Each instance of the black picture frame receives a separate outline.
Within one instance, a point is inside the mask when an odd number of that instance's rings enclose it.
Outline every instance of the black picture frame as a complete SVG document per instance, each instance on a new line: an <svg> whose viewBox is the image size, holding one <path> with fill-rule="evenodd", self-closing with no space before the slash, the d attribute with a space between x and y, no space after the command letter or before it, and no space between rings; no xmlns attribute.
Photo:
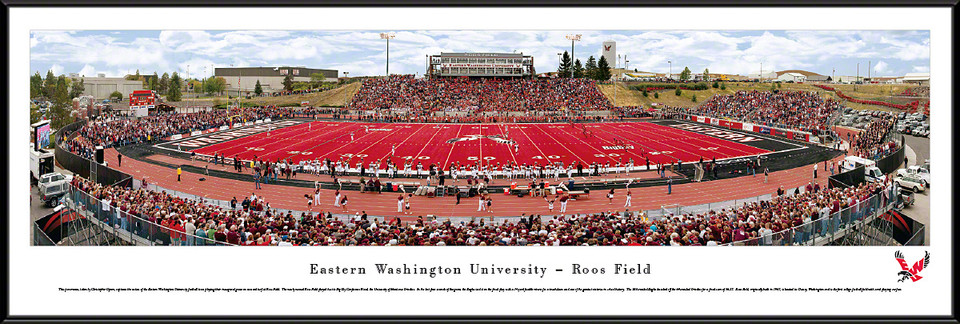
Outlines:
<svg viewBox="0 0 960 324"><path fill-rule="evenodd" d="M143 0L135 2L119 0L3 0L2 15L9 30L9 9L21 7L39 8L68 6L79 7L200 7L210 6L231 7L351 7L358 6L403 7L434 6L457 7L487 6L502 7L523 7L536 6L555 7L578 6L600 7L619 6L679 7L885 7L928 7L949 8L953 11L952 20L956 17L957 0L915 0L911 1L883 0L860 1L856 0L809 0L805 1L743 0L687 0L670 2L645 0L622 1L614 0L595 0L590 2L567 0L542 1L518 0L408 0L400 1L378 0L338 0L316 1L276 0L271 1L233 0L228 3L206 0ZM447 322L564 322L587 323L614 322L663 323L685 323L706 322L739 323L777 322L786 323L840 322L861 323L958 323L955 295L951 294L953 301L952 315L946 316L756 316L656 316L651 317L629 316L325 316L282 316L276 317L254 316L250 317L228 316L77 316L10 316L9 303L3 303L3 323L39 323L174 322L246 323L251 322L284 323L319 322L403 322L424 323ZM3 279L4 288L8 287L11 280L9 273L9 245L2 250L8 255L3 258L8 273ZM2 43L7 59L3 61L3 72L9 72L8 30ZM9 193L4 192L4 201L10 206ZM9 142L2 141L5 150L9 151ZM7 209L3 217L5 221L11 216ZM7 121L11 106L2 118ZM9 181L9 174L4 173L2 180ZM8 300L15 299L6 288ZM956 53L953 58L953 67L957 66ZM6 170L8 161L3 158L2 163ZM0 240L0 244L7 245L8 240ZM955 265L952 254L949 261ZM953 26L956 37L956 25L954 20ZM950 48L955 49L956 43L952 43ZM951 215L955 211L951 203Z"/></svg>

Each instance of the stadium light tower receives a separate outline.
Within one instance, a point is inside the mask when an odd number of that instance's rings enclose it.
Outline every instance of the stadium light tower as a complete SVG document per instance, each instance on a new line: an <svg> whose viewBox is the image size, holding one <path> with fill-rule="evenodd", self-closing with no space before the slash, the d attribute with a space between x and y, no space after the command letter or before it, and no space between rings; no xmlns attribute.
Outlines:
<svg viewBox="0 0 960 324"><path fill-rule="evenodd" d="M669 67L668 74L668 79L672 80L672 61L668 60Z"/></svg>
<svg viewBox="0 0 960 324"><path fill-rule="evenodd" d="M389 40L395 37L395 34L391 33L380 33L380 38L386 40L386 76L388 79L389 75Z"/></svg>
<svg viewBox="0 0 960 324"><path fill-rule="evenodd" d="M574 43L575 45L575 41L580 41L582 35L580 34L569 34L565 36L567 40L568 39L571 40L571 62L575 62L575 51L574 53L575 48ZM575 77L574 76L574 72L572 68L571 69L571 78Z"/></svg>

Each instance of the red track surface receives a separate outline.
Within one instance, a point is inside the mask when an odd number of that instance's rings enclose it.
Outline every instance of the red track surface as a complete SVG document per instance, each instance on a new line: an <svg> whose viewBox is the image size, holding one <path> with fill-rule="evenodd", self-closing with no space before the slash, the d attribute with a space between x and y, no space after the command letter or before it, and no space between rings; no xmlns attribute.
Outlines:
<svg viewBox="0 0 960 324"><path fill-rule="evenodd" d="M473 164L477 161L486 161L493 164L514 161L521 164L547 163L560 161L566 164L577 161L587 164L594 162L615 164L622 160L624 164L632 157L638 167L648 156L651 163L672 163L678 160L720 159L766 153L769 151L738 143L651 123L544 124L395 124L315 121L212 145L194 150L198 154L224 153L228 158L237 155L243 160L262 159L274 160L288 158L294 161L329 158L333 160L348 159L355 164L361 157L367 162L390 159L391 147L396 146L396 156L392 159L401 166L405 158L425 164L438 163L446 168L450 163ZM518 143L519 151L515 153L512 144L503 144L488 138L482 138L448 143L448 140L473 136L507 135L506 127L510 138ZM622 144L621 140L634 148L625 150L610 147ZM584 135L583 126L590 135Z"/></svg>
<svg viewBox="0 0 960 324"><path fill-rule="evenodd" d="M668 195L665 187L632 188L633 204L631 210L647 210L670 204L691 205L752 197L774 193L777 187L792 188L808 183L812 176L812 166L802 167L771 173L768 183L764 183L762 175L678 185L673 186L673 193ZM304 194L311 193L310 189L271 184L262 185L262 189L256 190L252 182L210 177L204 182L197 181L202 175L183 171L182 181L177 181L176 170L126 158L118 169L135 177L163 187L213 199L228 200L234 197L240 200L254 192L268 201L275 208L298 210L307 210ZM413 215L402 217L406 219L420 215L434 215L442 217L497 216L515 216L524 213L550 214L546 202L539 198L493 195L493 213L477 213L477 198L465 199L458 205L453 197L430 198L421 196L414 196L411 202ZM312 210L337 213L365 211L369 214L383 216L400 215L396 211L397 193L361 193L354 191L344 192L351 199L347 211L332 206L334 190L321 190L322 204ZM566 213L588 213L611 210L624 210L625 189L618 189L612 205L604 196L604 192L591 193L590 197L571 202ZM110 166L117 166L116 149L107 149L105 157ZM820 183L825 184L828 173L821 166ZM559 207L557 203L554 215L559 212ZM842 160L842 156L833 160Z"/></svg>

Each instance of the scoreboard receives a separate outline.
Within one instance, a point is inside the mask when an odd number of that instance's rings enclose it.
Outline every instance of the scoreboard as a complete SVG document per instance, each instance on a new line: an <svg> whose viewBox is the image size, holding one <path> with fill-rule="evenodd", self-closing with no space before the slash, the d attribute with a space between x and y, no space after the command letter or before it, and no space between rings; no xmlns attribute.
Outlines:
<svg viewBox="0 0 960 324"><path fill-rule="evenodd" d="M428 69L426 74L430 76L445 77L528 77L535 75L532 56L515 53L443 53L428 57Z"/></svg>

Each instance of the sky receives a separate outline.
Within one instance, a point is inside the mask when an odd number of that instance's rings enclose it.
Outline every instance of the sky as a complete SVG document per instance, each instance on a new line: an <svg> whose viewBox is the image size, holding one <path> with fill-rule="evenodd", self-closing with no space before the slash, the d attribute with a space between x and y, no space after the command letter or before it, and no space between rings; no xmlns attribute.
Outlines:
<svg viewBox="0 0 960 324"><path fill-rule="evenodd" d="M564 35L578 33L583 37L575 45L575 56L584 63L590 54L599 59L602 42L610 40L617 42L617 53L627 58L627 69L652 72L678 72L688 66L695 74L708 68L711 73L747 74L768 71L799 69L826 75L856 75L858 62L860 75L887 76L899 76L913 72L929 72L930 40L929 31L782 31L723 31L597 30L593 31L409 30L280 31L276 30L201 31L115 30L32 31L30 41L31 72L66 74L121 76L139 71L146 74L178 71L191 77L211 76L213 67L244 66L299 66L346 71L352 76L384 75L386 59L386 41L380 38L380 32L394 32L395 38L390 41L390 74L424 74L425 56L448 52L515 52L533 55L537 73L556 71L558 63L557 53L570 50L571 43Z"/></svg>

